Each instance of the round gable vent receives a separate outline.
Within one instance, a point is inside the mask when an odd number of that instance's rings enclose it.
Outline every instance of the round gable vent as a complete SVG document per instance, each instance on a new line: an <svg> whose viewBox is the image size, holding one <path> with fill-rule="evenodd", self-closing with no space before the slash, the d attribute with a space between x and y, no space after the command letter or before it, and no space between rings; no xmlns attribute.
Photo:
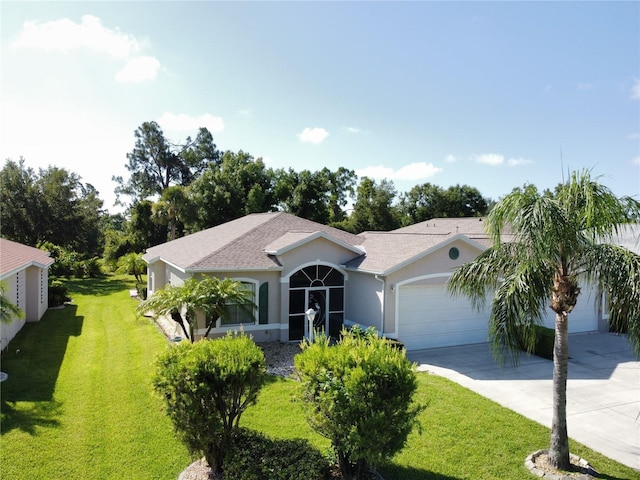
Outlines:
<svg viewBox="0 0 640 480"><path fill-rule="evenodd" d="M459 257L460 252L459 252L458 248L454 247L451 247L449 251L449 255L450 259L455 260Z"/></svg>

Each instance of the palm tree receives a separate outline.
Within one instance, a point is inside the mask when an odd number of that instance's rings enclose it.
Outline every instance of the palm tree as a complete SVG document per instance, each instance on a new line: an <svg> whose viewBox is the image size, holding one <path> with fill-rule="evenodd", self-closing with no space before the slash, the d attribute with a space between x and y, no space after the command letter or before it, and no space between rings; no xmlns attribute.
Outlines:
<svg viewBox="0 0 640 480"><path fill-rule="evenodd" d="M173 320L180 325L186 338L193 342L194 338L193 331L193 323L197 311L203 311L207 317L212 319L204 336L208 335L215 322L225 311L227 305L232 303L243 307L252 306L251 297L252 293L244 288L241 282L213 277L207 277L201 280L190 278L182 286L168 286L155 292L152 296L140 303L136 309L139 316L151 311L155 315L170 315Z"/></svg>
<svg viewBox="0 0 640 480"><path fill-rule="evenodd" d="M566 409L566 389L568 366L568 320L581 292L580 285L598 286L606 297L610 323L617 324L627 322L629 340L636 354L640 354L640 256L622 247L606 243L626 223L637 222L640 218L640 202L629 197L617 198L586 171L573 173L567 182L558 186L555 192L540 194L534 186L516 189L497 204L488 215L486 226L494 244L475 260L456 269L448 282L451 294L469 296L476 307L481 308L492 294L492 304L489 324L494 354L501 360L504 353L511 352L516 363L522 342L530 353L535 346L535 325L541 324L547 304L555 313L555 331L553 377L553 413L549 454L550 465L561 470L570 470Z"/></svg>
<svg viewBox="0 0 640 480"><path fill-rule="evenodd" d="M142 275L145 273L147 265L140 253L129 253L120 257L117 262L117 268L116 272L130 275L134 275L137 284L143 284Z"/></svg>
<svg viewBox="0 0 640 480"><path fill-rule="evenodd" d="M16 318L21 318L24 314L23 310L16 305L9 301L5 296L6 286L5 282L0 282L0 324L7 324L12 322ZM0 372L3 379L6 379L7 374L3 372Z"/></svg>
<svg viewBox="0 0 640 480"><path fill-rule="evenodd" d="M188 200L185 188L181 186L175 185L165 189L159 201L153 204L152 208L153 218L157 223L163 224L167 224L169 229L169 240L176 240L176 232L177 222L183 220L183 215L188 211Z"/></svg>
<svg viewBox="0 0 640 480"><path fill-rule="evenodd" d="M231 280L227 278L221 279L214 277L207 277L199 282L197 287L198 301L199 308L203 310L210 321L205 334L204 339L208 336L211 330L215 325L217 320L225 313L228 305L233 304L252 313L255 306L252 298L253 292L244 288L241 282Z"/></svg>
<svg viewBox="0 0 640 480"><path fill-rule="evenodd" d="M5 324L11 323L15 318L19 318L23 315L23 311L17 306L8 300L5 296L6 286L5 282L0 282L0 323Z"/></svg>

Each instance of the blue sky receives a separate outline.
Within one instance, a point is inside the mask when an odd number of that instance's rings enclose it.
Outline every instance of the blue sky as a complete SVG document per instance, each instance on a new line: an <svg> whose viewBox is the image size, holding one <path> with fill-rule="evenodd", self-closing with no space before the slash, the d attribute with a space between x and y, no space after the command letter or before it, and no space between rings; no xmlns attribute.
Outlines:
<svg viewBox="0 0 640 480"><path fill-rule="evenodd" d="M107 209L115 212L112 175L126 175L126 155L134 146L134 131L144 121L157 120L170 140L180 142L203 126L209 127L220 150L244 150L273 168L311 169L348 167L361 176L392 180L400 193L426 181L445 187L463 183L478 188L484 196L495 199L528 182L547 189L557 185L568 170L590 169L618 195L640 195L640 4L636 2L1 2L1 103L0 158L24 158L33 169L53 165L71 170L98 189Z"/></svg>

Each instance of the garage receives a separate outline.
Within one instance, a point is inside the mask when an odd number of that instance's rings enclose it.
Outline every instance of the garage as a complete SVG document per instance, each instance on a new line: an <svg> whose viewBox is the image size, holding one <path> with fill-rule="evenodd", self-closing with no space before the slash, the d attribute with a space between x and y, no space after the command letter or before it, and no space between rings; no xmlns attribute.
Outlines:
<svg viewBox="0 0 640 480"><path fill-rule="evenodd" d="M472 308L470 300L464 297L451 297L445 286L401 286L398 290L398 339L403 342L408 350L414 350L488 342L488 321L491 310L487 307L482 313ZM595 289L591 289L587 294L581 296L576 307L569 317L569 333L575 333L597 331L597 317L594 306ZM554 328L555 313L548 308L544 323L548 328Z"/></svg>
<svg viewBox="0 0 640 480"><path fill-rule="evenodd" d="M399 286L397 300L398 310L398 337L404 344L408 350L413 350L488 342L488 326L489 310L482 312L473 309L469 300L464 297L451 297L445 286L408 286Z"/></svg>

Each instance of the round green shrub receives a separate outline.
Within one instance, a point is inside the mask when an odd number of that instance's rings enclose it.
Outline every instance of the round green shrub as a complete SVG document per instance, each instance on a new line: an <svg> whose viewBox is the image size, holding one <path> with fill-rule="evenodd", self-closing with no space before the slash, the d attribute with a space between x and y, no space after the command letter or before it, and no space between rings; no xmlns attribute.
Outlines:
<svg viewBox="0 0 640 480"><path fill-rule="evenodd" d="M164 398L169 416L178 435L193 455L204 456L216 473L222 471L224 457L231 444L233 433L238 427L241 415L248 406L255 403L260 389L266 380L266 362L262 351L246 334L230 334L217 340L202 340L195 343L183 342L171 348L157 358L154 388Z"/></svg>
<svg viewBox="0 0 640 480"><path fill-rule="evenodd" d="M414 366L408 360L403 349L398 349L385 339L379 337L372 331L343 331L341 339L333 346L327 337L318 336L314 342L303 344L302 352L294 358L297 373L301 381L302 399L308 406L307 414L310 425L315 431L329 439L344 476L357 479L365 478L371 470L387 461L404 446L408 435L417 422L416 417L423 408L412 401L417 388L417 380Z"/></svg>

